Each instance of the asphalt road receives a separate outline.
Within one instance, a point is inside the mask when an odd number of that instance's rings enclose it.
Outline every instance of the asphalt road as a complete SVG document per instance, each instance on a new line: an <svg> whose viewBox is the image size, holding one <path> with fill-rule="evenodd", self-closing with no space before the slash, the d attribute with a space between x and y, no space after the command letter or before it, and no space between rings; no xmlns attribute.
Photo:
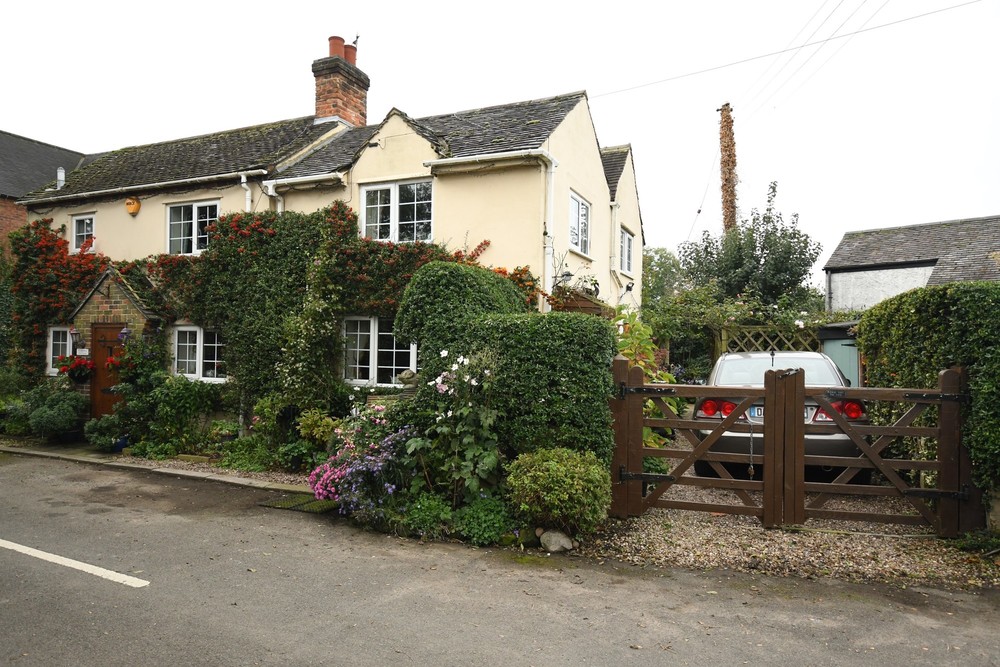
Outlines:
<svg viewBox="0 0 1000 667"><path fill-rule="evenodd" d="M436 665L1000 665L1000 592L968 593L755 577L731 573L647 569L568 556L546 557L442 543L429 544L357 530L335 515L312 515L258 506L275 493L200 480L0 453L0 643L0 660L6 665ZM10 545L27 547L149 582L137 588L15 550Z"/></svg>

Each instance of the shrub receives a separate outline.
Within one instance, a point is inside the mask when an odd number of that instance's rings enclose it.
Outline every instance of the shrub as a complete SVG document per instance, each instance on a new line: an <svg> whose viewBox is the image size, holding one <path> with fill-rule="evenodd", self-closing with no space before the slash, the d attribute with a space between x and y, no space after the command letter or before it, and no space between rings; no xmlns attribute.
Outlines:
<svg viewBox="0 0 1000 667"><path fill-rule="evenodd" d="M406 508L402 521L405 528L424 539L438 539L449 532L452 519L452 510L447 501L435 495L428 493L421 493Z"/></svg>
<svg viewBox="0 0 1000 667"><path fill-rule="evenodd" d="M487 269L476 266L437 261L428 263L416 271L404 292L394 324L396 337L400 340L417 342L422 350L433 350L433 353L421 354L421 361L428 362L434 359L427 354L436 354L439 350L450 349L455 338L461 331L463 322L473 317L490 313L518 313L527 310L523 297L511 281ZM435 375L442 369L434 368L430 371Z"/></svg>
<svg viewBox="0 0 1000 667"><path fill-rule="evenodd" d="M283 469L290 472L297 472L305 470L312 470L317 464L316 458L323 450L313 443L307 440L297 440L292 442L279 445L275 455L276 463Z"/></svg>
<svg viewBox="0 0 1000 667"><path fill-rule="evenodd" d="M485 546L499 543L504 536L512 532L516 527L516 521L508 505L501 498L487 497L479 497L455 513L455 528L458 533L474 545Z"/></svg>
<svg viewBox="0 0 1000 667"><path fill-rule="evenodd" d="M453 507L491 493L499 483L502 470L500 453L495 429L499 414L490 405L489 396L492 374L490 368L495 360L479 357L473 361L459 355L449 368L430 382L438 396L434 421L420 436L407 441L404 462L417 471L411 484L411 492L421 487L451 499Z"/></svg>
<svg viewBox="0 0 1000 667"><path fill-rule="evenodd" d="M38 436L49 438L81 429L83 423L83 418L89 406L89 401L87 397L65 386L60 382L46 382L39 388L43 397L39 402L32 402L32 410L29 416L30 430Z"/></svg>
<svg viewBox="0 0 1000 667"><path fill-rule="evenodd" d="M268 470L274 465L275 453L269 446L268 438L258 435L241 437L224 444L222 448L222 457L219 463L220 467L257 472L262 472Z"/></svg>
<svg viewBox="0 0 1000 667"><path fill-rule="evenodd" d="M969 450L977 483L985 487L1000 488L1000 403L995 399L1000 388L1000 322L994 314L1000 306L1000 282L964 282L914 289L881 302L866 312L859 323L857 342L859 350L867 358L866 377L870 386L920 387L935 388L940 370L956 365L964 366L968 369L971 401L965 413L963 439ZM934 454L920 451L925 445L909 442L911 454Z"/></svg>
<svg viewBox="0 0 1000 667"><path fill-rule="evenodd" d="M507 482L512 506L525 519L536 525L561 529L571 534L592 532L606 519L611 500L611 483L609 469L591 452L578 452L562 448L554 448L521 454L509 465Z"/></svg>
<svg viewBox="0 0 1000 667"><path fill-rule="evenodd" d="M84 425L84 435L87 441L100 451L114 451L120 440L128 437L119 414L113 413L99 418L90 419Z"/></svg>
<svg viewBox="0 0 1000 667"><path fill-rule="evenodd" d="M22 398L14 398L4 401L0 405L0 431L8 435L17 436L21 436L29 434L31 430L29 416L30 418L30 404Z"/></svg>
<svg viewBox="0 0 1000 667"><path fill-rule="evenodd" d="M414 435L410 427L392 431L379 405L362 412L358 417L347 420L337 430L336 453L314 470L309 477L309 484L318 499L334 500L340 504L340 512L344 514L366 512L369 519L377 520L379 514L377 510L405 479L398 462L403 446Z"/></svg>
<svg viewBox="0 0 1000 667"><path fill-rule="evenodd" d="M492 388L489 394L490 405L504 417L496 425L497 436L502 446L513 454L528 452L544 447L562 447L582 451L593 451L601 461L609 462L614 448L610 407L608 401L613 389L611 366L616 347L614 331L610 323L595 316L577 313L547 313L549 314L489 315L468 323L463 345L465 350L491 350L497 360Z"/></svg>

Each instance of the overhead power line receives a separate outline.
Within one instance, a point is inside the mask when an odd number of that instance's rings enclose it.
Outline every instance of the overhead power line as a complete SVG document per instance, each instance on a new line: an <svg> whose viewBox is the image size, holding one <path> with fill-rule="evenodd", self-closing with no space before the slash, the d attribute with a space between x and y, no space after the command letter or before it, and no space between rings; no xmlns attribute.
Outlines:
<svg viewBox="0 0 1000 667"><path fill-rule="evenodd" d="M743 64L797 50L826 43L835 40L848 38L858 34L869 32L944 12L978 3L983 0L970 0L966 2L917 15L839 35L833 36L798 46L779 50L711 67L629 87L588 96L592 99L613 95L687 78Z"/></svg>

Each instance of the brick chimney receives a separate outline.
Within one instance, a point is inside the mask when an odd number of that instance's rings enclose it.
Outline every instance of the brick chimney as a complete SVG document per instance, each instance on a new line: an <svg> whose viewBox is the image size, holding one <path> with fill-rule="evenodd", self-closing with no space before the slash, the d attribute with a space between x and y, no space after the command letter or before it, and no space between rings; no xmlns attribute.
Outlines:
<svg viewBox="0 0 1000 667"><path fill-rule="evenodd" d="M368 76L356 67L356 45L345 45L344 38L332 35L329 39L329 57L314 61L312 66L316 87L316 109L315 114L317 123L338 120L355 127L366 126L367 94L370 83Z"/></svg>

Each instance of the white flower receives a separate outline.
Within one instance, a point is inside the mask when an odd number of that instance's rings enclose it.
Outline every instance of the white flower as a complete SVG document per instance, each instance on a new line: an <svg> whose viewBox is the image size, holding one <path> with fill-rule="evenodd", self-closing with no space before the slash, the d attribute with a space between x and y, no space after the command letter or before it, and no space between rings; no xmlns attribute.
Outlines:
<svg viewBox="0 0 1000 667"><path fill-rule="evenodd" d="M474 378L473 377L470 381L470 384L473 386L478 386L478 381Z"/></svg>
<svg viewBox="0 0 1000 667"><path fill-rule="evenodd" d="M804 322L801 320L795 320L794 324L799 328L804 328Z"/></svg>
<svg viewBox="0 0 1000 667"><path fill-rule="evenodd" d="M464 356L460 355L457 359L457 363L460 364L466 363L466 360Z"/></svg>
<svg viewBox="0 0 1000 667"><path fill-rule="evenodd" d="M458 364L456 363L457 364L453 364L451 368L452 371L457 371L458 369Z"/></svg>
<svg viewBox="0 0 1000 667"><path fill-rule="evenodd" d="M446 350L442 350L440 353L440 357L443 358L444 358L448 356L448 351Z"/></svg>

